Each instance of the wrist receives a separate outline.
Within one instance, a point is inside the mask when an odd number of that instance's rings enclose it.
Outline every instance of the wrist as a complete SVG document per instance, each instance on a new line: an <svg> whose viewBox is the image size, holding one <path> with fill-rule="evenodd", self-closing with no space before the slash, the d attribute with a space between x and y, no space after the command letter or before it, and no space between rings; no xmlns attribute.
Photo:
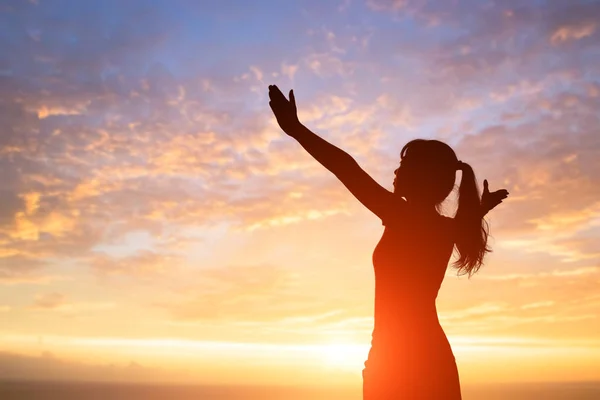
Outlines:
<svg viewBox="0 0 600 400"><path fill-rule="evenodd" d="M298 121L290 126L286 131L286 133L290 136L295 137L299 135L305 127Z"/></svg>

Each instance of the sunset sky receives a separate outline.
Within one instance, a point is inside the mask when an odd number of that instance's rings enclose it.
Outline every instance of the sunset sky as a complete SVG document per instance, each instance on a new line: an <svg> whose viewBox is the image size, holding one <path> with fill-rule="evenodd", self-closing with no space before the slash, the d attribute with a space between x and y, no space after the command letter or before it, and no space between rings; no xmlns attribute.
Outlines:
<svg viewBox="0 0 600 400"><path fill-rule="evenodd" d="M224 383L324 383L359 384L371 338L374 290L372 252L384 229L379 219L361 206L343 186L278 127L268 105L268 84L295 91L301 122L350 154L379 182L390 190L402 145L413 138L436 138L452 145L461 160L472 165L479 180L489 179L491 191L506 187L511 196L490 214L492 252L480 272L469 280L450 269L437 299L440 319L454 348L462 382L600 380L600 0L475 0L145 1L9 0L0 2L0 378L127 380ZM444 205L444 214L454 214L453 194Z"/></svg>

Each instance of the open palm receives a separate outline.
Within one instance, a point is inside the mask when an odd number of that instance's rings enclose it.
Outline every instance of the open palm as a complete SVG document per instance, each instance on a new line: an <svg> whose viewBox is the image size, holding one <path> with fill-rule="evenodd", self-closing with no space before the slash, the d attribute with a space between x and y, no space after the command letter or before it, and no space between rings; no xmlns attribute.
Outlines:
<svg viewBox="0 0 600 400"><path fill-rule="evenodd" d="M289 101L276 85L269 85L269 104L281 129L288 134L291 134L300 124L297 114L297 110L295 98L293 90L290 90L289 95Z"/></svg>
<svg viewBox="0 0 600 400"><path fill-rule="evenodd" d="M481 200L481 205L484 215L492 209L498 205L503 202L503 200L507 197L509 193L506 189L502 189L492 192L489 191L488 182L487 180L484 180L484 187Z"/></svg>

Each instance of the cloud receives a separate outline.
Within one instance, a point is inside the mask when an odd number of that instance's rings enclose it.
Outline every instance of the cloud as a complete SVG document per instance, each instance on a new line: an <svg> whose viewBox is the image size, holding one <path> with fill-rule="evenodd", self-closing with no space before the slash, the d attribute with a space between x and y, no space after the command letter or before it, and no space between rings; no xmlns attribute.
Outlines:
<svg viewBox="0 0 600 400"><path fill-rule="evenodd" d="M307 56L304 62L307 69L311 71L320 78L329 78L333 76L347 77L353 73L353 65L349 62L344 62L341 58L336 56L329 52L324 52L322 53L314 53Z"/></svg>
<svg viewBox="0 0 600 400"><path fill-rule="evenodd" d="M408 0L367 0L366 2L367 6L374 10L379 11L389 11L400 10L406 7L409 2Z"/></svg>
<svg viewBox="0 0 600 400"><path fill-rule="evenodd" d="M49 108L45 106L41 106L41 108L37 110L37 114L39 119L44 119L50 116L59 115L77 115L81 114L84 110L82 107L78 108L61 108L59 107Z"/></svg>
<svg viewBox="0 0 600 400"><path fill-rule="evenodd" d="M281 71L282 75L286 76L291 80L293 80L296 73L297 73L299 66L297 65L289 65L285 63L283 63L281 67Z"/></svg>
<svg viewBox="0 0 600 400"><path fill-rule="evenodd" d="M357 318L361 320L357 315L367 311L368 306L361 303L361 298L350 298L340 299L336 291L332 291L328 283L313 286L310 294L303 288L302 279L293 269L264 264L266 265L242 265L213 268L205 268L196 272L198 279L179 292L184 295L183 299L155 304L169 312L174 319L183 321L246 322L272 324L272 329L289 329L290 324L299 328L303 326L315 329L333 329L337 324L348 323ZM336 310L330 310L335 303Z"/></svg>
<svg viewBox="0 0 600 400"><path fill-rule="evenodd" d="M68 279L67 277L49 273L47 269L50 265L47 261L21 254L16 250L11 252L9 249L5 249L3 254L0 255L0 284L5 285L32 284L48 284L57 281Z"/></svg>
<svg viewBox="0 0 600 400"><path fill-rule="evenodd" d="M182 261L180 257L166 253L159 253L149 250L138 250L132 255L121 257L114 257L104 253L98 253L91 259L89 263L94 270L101 276L121 275L125 276L141 278L150 278L163 275L176 273L178 266Z"/></svg>
<svg viewBox="0 0 600 400"><path fill-rule="evenodd" d="M65 304L66 302L66 298L63 294L54 292L53 293L49 293L38 296L35 301L34 307L40 309L55 309Z"/></svg>
<svg viewBox="0 0 600 400"><path fill-rule="evenodd" d="M194 300L176 303L159 305L170 311L175 318L186 320L218 320L223 318L238 321L252 314L252 321L267 320L286 317L294 308L304 310L310 309L319 310L320 301L311 301L310 297L298 292L298 288L294 288L293 278L290 272L278 267L266 265L250 265L248 266L232 266L225 268L219 268L205 269L200 272L201 280L199 287L194 288L194 292L199 293Z"/></svg>
<svg viewBox="0 0 600 400"><path fill-rule="evenodd" d="M82 315L88 316L95 311L101 311L114 308L116 305L112 302L84 302L70 300L65 294L56 292L50 292L37 295L33 304L28 309L34 312L54 313L69 317L74 317Z"/></svg>
<svg viewBox="0 0 600 400"><path fill-rule="evenodd" d="M579 276L591 274L596 274L600 273L600 269L597 267L579 267L581 268L557 269L547 272L533 273L525 273L494 275L481 277L482 279L491 280L507 280L511 281L518 280L532 280L539 284L541 279L541 278L552 277L559 278L569 276Z"/></svg>
<svg viewBox="0 0 600 400"><path fill-rule="evenodd" d="M553 301L540 301L542 302L538 302L526 304L521 307L523 309L528 309L544 307L550 307L555 305L555 302Z"/></svg>
<svg viewBox="0 0 600 400"><path fill-rule="evenodd" d="M570 40L577 40L593 35L597 28L597 23L592 22L588 22L578 26L564 26L556 30L552 35L550 40L552 44L556 45Z"/></svg>
<svg viewBox="0 0 600 400"><path fill-rule="evenodd" d="M600 277L600 268L596 266L569 267L555 261L554 264L560 267L540 268L538 272L498 272L482 271L473 279L477 281L471 289L483 295L485 300L473 301L473 298L445 298L439 305L440 321L451 337L467 331L485 336L508 335L522 337L539 337L559 339L594 339L589 334L597 320L598 295L594 291ZM459 283L451 279L446 279L446 289ZM527 262L523 261L524 266L527 267Z"/></svg>

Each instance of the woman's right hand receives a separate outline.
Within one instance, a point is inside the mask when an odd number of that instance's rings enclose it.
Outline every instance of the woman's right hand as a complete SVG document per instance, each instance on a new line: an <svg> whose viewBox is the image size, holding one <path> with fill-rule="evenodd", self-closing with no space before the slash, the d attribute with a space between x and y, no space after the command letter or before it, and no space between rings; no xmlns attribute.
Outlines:
<svg viewBox="0 0 600 400"><path fill-rule="evenodd" d="M293 90L290 90L289 95L289 100L287 99L276 85L269 85L269 96L270 100L269 104L274 114L281 129L286 133L291 136L296 129L301 126L297 116L297 109Z"/></svg>

